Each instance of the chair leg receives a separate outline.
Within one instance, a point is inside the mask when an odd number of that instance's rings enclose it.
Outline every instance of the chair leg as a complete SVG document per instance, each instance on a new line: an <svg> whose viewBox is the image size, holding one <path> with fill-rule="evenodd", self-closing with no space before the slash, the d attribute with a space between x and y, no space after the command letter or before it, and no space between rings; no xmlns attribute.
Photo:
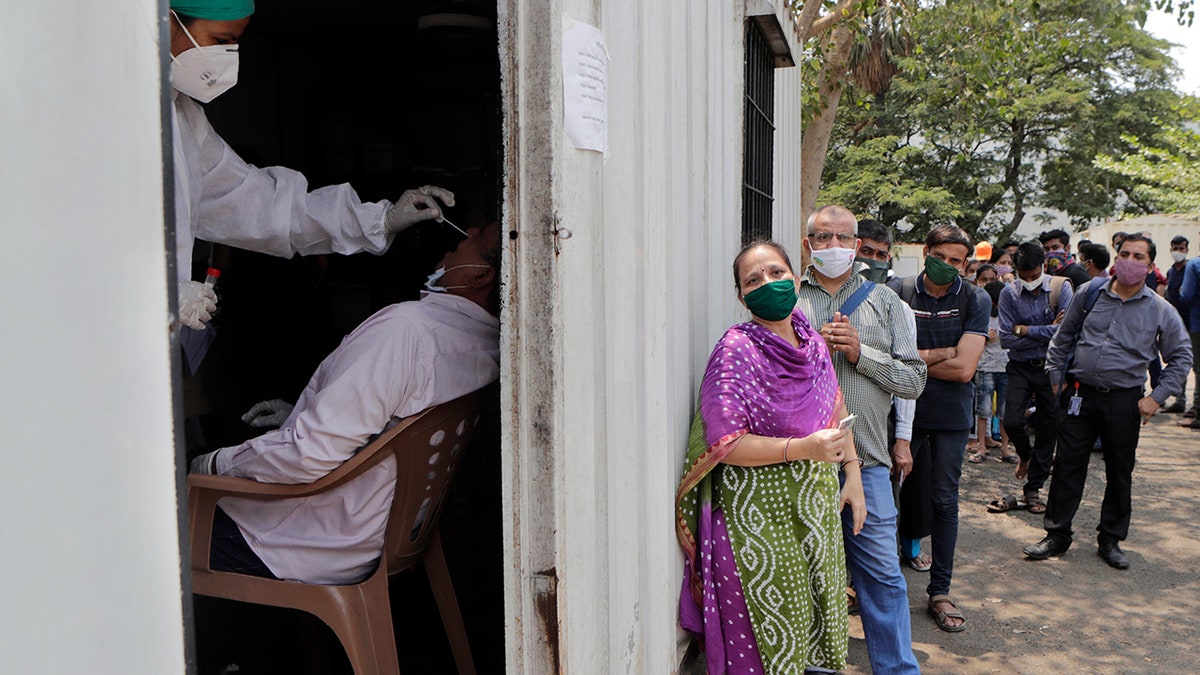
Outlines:
<svg viewBox="0 0 1200 675"><path fill-rule="evenodd" d="M425 552L423 564L431 586L453 654L456 666L460 675L475 675L475 669L463 621L446 563L441 543L440 532L435 529Z"/></svg>
<svg viewBox="0 0 1200 675"><path fill-rule="evenodd" d="M387 577L381 568L372 578L360 585L352 595L338 597L336 604L323 607L320 616L338 636L356 675L399 675L398 657L392 620Z"/></svg>

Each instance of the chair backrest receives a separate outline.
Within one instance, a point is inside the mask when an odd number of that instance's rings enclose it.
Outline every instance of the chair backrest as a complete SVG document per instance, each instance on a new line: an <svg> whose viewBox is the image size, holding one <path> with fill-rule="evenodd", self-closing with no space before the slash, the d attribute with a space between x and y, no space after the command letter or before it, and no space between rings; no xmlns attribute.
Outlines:
<svg viewBox="0 0 1200 675"><path fill-rule="evenodd" d="M437 524L446 495L460 466L480 416L484 394L493 388L488 387L431 408L405 420L401 431L385 443L396 461L396 486L386 532L381 564L385 564L389 573L400 571L414 564L426 548Z"/></svg>

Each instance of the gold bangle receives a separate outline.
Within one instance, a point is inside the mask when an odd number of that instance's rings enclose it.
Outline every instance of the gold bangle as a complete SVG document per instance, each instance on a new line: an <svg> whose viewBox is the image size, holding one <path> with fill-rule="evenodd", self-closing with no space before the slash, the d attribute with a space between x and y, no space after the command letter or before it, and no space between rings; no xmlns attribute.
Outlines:
<svg viewBox="0 0 1200 675"><path fill-rule="evenodd" d="M788 450L790 442L792 439L792 437L788 437L785 442L783 454L783 459L784 463L790 465L791 461L788 458Z"/></svg>

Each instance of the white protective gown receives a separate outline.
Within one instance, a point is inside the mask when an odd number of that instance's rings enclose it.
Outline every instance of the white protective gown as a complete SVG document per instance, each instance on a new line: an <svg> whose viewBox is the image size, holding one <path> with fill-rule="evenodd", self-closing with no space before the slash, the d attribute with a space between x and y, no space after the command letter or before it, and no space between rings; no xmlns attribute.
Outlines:
<svg viewBox="0 0 1200 675"><path fill-rule="evenodd" d="M363 322L320 364L283 426L237 446L222 449L216 454L215 473L268 483L301 484L319 479L351 457L373 437L402 418L484 387L499 377L499 320L475 303L449 294L430 294L421 300L390 305ZM324 494L269 503L239 498L224 498L219 505L238 525L248 544L278 578L321 584L348 584L371 572L384 544L384 532L395 485L395 460L390 458L352 481Z"/></svg>
<svg viewBox="0 0 1200 675"><path fill-rule="evenodd" d="M194 238L283 257L337 252L347 254L365 251L380 255L390 246L393 236L384 229L383 220L391 202L363 203L348 184L325 187L309 192L308 181L301 173L282 167L258 168L244 162L212 128L201 105L189 96L173 91L173 137L175 176L176 238L177 277L181 283L190 279Z"/></svg>

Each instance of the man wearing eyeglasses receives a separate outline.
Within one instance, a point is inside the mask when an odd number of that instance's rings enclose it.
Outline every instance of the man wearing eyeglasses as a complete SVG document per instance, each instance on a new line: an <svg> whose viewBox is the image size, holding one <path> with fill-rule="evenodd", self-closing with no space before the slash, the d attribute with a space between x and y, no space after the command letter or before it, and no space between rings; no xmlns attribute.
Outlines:
<svg viewBox="0 0 1200 675"><path fill-rule="evenodd" d="M889 449L888 418L893 395L915 400L924 387L927 369L917 350L915 335L909 326L904 305L892 291L857 274L869 265L855 258L860 246L855 216L845 208L831 205L816 210L809 219L803 247L811 262L798 286L799 306L827 343L847 409L856 416L854 432L868 514L860 532L855 536L849 512L842 514L846 557L862 619L872 671L880 673L920 673L911 645L911 627L907 588L896 554L896 510L889 478L893 462Z"/></svg>

